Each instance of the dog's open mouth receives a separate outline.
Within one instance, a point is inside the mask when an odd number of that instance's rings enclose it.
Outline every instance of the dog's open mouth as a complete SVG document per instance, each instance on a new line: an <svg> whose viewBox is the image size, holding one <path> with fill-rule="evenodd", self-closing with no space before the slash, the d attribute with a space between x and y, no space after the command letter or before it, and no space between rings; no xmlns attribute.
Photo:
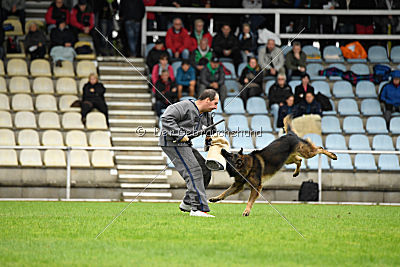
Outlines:
<svg viewBox="0 0 400 267"><path fill-rule="evenodd" d="M219 162L215 160L207 160L206 163L206 167L211 170L213 171L224 170L224 166Z"/></svg>

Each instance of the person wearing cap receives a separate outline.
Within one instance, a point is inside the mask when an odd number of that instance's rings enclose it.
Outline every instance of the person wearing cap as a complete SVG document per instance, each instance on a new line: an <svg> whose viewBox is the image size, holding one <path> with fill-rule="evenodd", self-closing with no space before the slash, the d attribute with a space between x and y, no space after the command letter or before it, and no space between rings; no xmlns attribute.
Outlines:
<svg viewBox="0 0 400 267"><path fill-rule="evenodd" d="M380 93L379 98L379 99L385 106L384 118L385 118L387 125L388 129L390 125L390 120L393 112L400 112L400 71L396 70L391 73L392 79L392 80L383 87Z"/></svg>
<svg viewBox="0 0 400 267"><path fill-rule="evenodd" d="M161 56L162 55L166 55L169 62L169 55L165 49L164 43L160 40L158 38L154 44L154 47L150 50L146 58L146 63L150 70L152 70L155 64L156 65L158 63Z"/></svg>
<svg viewBox="0 0 400 267"><path fill-rule="evenodd" d="M214 89L218 92L221 103L223 105L225 99L227 94L227 89L224 84L225 80L225 74L223 68L220 63L218 58L215 55L206 65L200 72L200 77L199 94L202 94L203 91L208 88Z"/></svg>
<svg viewBox="0 0 400 267"><path fill-rule="evenodd" d="M306 73L301 76L301 84L295 87L295 92L294 97L295 95L295 104L297 104L301 102L301 101L305 99L305 94L309 92L310 92L314 95L315 94L315 90L314 89L310 84L310 76Z"/></svg>
<svg viewBox="0 0 400 267"><path fill-rule="evenodd" d="M196 81L195 69L190 65L190 61L188 59L184 59L182 62L181 66L179 67L177 71L176 80L178 91L178 98L179 100L182 96L182 91L188 92L189 96L194 96L195 91Z"/></svg>

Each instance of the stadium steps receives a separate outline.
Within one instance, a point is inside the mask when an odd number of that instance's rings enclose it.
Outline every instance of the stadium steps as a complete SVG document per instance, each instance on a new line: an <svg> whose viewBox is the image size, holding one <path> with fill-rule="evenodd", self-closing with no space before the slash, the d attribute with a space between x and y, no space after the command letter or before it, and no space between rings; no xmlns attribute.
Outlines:
<svg viewBox="0 0 400 267"><path fill-rule="evenodd" d="M52 1L29 0L28 0L26 2L26 6L25 10L26 14L26 21L34 19L35 20L45 21L45 15L47 11L47 8L51 5Z"/></svg>
<svg viewBox="0 0 400 267"><path fill-rule="evenodd" d="M100 79L103 81L107 91L105 96L109 109L109 117L111 137L114 146L120 146L135 147L135 150L123 151L115 151L114 158L118 175L118 181L123 190L122 197L125 201L137 197L140 192L152 181L144 193L140 194L139 199L170 199L173 195L169 192L170 186L168 183L167 175L171 170L164 171L166 164L166 159L158 145L157 128L155 127L157 123L157 119L152 109L151 96L145 76L140 76L145 74L145 68L143 59L129 58L130 62L136 67L136 70L122 58L116 57L98 57Z"/></svg>

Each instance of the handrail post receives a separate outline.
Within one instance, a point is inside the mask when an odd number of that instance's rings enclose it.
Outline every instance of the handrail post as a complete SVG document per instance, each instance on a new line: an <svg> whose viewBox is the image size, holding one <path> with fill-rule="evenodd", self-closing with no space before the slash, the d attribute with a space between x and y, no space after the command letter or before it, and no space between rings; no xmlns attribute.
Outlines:
<svg viewBox="0 0 400 267"><path fill-rule="evenodd" d="M69 145L67 148L67 170L66 187L66 199L68 200L70 199L70 195L71 179L71 148Z"/></svg>
<svg viewBox="0 0 400 267"><path fill-rule="evenodd" d="M147 43L147 12L146 10L144 16L142 20L141 39L141 53L142 57L145 57L145 51Z"/></svg>
<svg viewBox="0 0 400 267"><path fill-rule="evenodd" d="M275 12L275 33L276 35L280 36L280 14L277 10L277 12Z"/></svg>
<svg viewBox="0 0 400 267"><path fill-rule="evenodd" d="M319 202L322 202L322 158L321 154L318 154L318 184Z"/></svg>

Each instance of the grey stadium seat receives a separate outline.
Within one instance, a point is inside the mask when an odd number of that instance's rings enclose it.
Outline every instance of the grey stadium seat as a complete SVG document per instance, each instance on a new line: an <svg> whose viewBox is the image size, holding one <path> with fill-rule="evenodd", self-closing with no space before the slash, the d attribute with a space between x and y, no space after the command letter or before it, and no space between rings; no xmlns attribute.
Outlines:
<svg viewBox="0 0 400 267"><path fill-rule="evenodd" d="M344 133L348 134L359 133L365 133L365 131L363 127L363 123L360 117L352 116L348 116L350 117L345 117L345 119L343 121L343 129Z"/></svg>
<svg viewBox="0 0 400 267"><path fill-rule="evenodd" d="M375 135L373 139L372 148L375 150L395 151L393 144L392 138L388 135Z"/></svg>
<svg viewBox="0 0 400 267"><path fill-rule="evenodd" d="M377 168L373 155L369 154L356 154L354 164L356 170L372 171L376 171L377 169Z"/></svg>
<svg viewBox="0 0 400 267"><path fill-rule="evenodd" d="M371 150L371 149L368 138L366 135L356 134L352 135L351 135L349 139L349 149L354 150Z"/></svg>

